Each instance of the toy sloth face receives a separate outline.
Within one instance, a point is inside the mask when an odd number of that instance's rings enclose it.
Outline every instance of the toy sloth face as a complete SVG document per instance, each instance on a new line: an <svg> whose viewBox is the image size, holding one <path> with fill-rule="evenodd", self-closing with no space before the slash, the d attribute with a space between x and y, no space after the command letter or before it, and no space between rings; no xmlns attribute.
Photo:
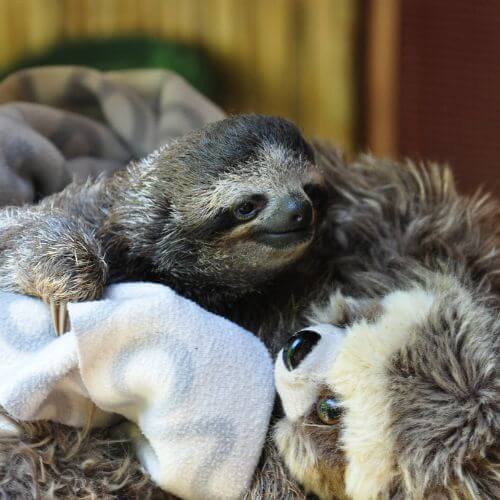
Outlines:
<svg viewBox="0 0 500 500"><path fill-rule="evenodd" d="M275 428L275 438L279 449L291 473L306 489L322 498L498 498L500 493L500 406L499 347L500 323L497 311L492 313L468 291L444 276L436 287L426 288L417 287L394 292L379 300L352 300L333 293L327 306L314 309L312 319L321 323L301 331L293 336L278 356L276 364L276 384L286 415Z"/></svg>

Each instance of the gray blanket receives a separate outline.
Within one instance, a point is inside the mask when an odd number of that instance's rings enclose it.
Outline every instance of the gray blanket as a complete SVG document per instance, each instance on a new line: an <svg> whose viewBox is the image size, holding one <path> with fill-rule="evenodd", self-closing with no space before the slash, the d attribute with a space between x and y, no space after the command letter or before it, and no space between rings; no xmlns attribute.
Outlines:
<svg viewBox="0 0 500 500"><path fill-rule="evenodd" d="M0 84L0 206L29 203L60 190L74 178L82 179L102 173L106 174L124 166L132 159L139 158L193 129L199 128L209 122L221 119L224 115L220 109L200 94L176 74L162 70L135 70L104 73L81 67L44 67L21 71L12 75Z"/></svg>

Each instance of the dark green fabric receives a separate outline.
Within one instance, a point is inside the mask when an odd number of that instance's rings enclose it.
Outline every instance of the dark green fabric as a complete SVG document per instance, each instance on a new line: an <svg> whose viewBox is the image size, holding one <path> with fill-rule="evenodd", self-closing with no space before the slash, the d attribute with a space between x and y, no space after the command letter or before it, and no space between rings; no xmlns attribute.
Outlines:
<svg viewBox="0 0 500 500"><path fill-rule="evenodd" d="M21 60L11 67L3 69L0 74L2 78L14 71L34 66L57 65L71 65L86 66L105 71L124 69L147 68L159 68L171 70L182 76L203 94L211 98L215 98L215 73L206 56L199 50L168 41L139 37L128 38L84 39L64 42L54 46L44 53Z"/></svg>

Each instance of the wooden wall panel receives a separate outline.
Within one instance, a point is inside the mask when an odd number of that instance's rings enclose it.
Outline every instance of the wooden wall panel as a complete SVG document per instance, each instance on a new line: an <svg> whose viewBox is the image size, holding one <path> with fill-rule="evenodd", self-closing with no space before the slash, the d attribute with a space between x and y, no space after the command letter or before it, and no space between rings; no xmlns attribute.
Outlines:
<svg viewBox="0 0 500 500"><path fill-rule="evenodd" d="M368 27L366 39L367 73L367 119L363 121L368 148L378 156L407 157L447 163L453 168L460 190L473 193L479 186L500 196L500 2L455 0L366 0L368 15Z"/></svg>
<svg viewBox="0 0 500 500"><path fill-rule="evenodd" d="M450 0L413 0L402 3L401 13L399 139L401 155L417 156L448 163L453 167L460 186L463 190L471 192L482 186L500 196L500 1L478 0L474 2Z"/></svg>
<svg viewBox="0 0 500 500"><path fill-rule="evenodd" d="M355 64L359 0L0 0L0 66L11 64L24 55L41 51L58 40L87 36L102 37L120 34L147 34L198 46L206 50L222 74L221 104L231 112L251 111L278 114L288 117L301 125L307 134L333 140L350 152L355 148L358 85Z"/></svg>
<svg viewBox="0 0 500 500"><path fill-rule="evenodd" d="M400 56L400 15L401 5L400 0L368 0L366 44L366 100L367 104L365 128L364 133L369 150L375 155L385 157L397 157L399 153L399 104Z"/></svg>

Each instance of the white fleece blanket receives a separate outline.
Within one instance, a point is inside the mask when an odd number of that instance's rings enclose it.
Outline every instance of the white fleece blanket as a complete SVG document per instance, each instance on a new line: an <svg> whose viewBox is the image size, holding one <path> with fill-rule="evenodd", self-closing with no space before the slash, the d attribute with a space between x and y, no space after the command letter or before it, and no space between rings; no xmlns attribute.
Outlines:
<svg viewBox="0 0 500 500"><path fill-rule="evenodd" d="M138 424L148 445L139 451L144 465L162 488L185 499L238 498L249 484L261 452L275 396L272 361L264 345L253 335L227 320L206 311L162 285L146 283L129 283L110 286L103 300L69 305L71 331L56 338L47 306L35 298L0 292L0 403L14 418L22 420L49 419L73 426L85 426L93 401L97 407L93 420L94 425L110 425L119 414Z"/></svg>

